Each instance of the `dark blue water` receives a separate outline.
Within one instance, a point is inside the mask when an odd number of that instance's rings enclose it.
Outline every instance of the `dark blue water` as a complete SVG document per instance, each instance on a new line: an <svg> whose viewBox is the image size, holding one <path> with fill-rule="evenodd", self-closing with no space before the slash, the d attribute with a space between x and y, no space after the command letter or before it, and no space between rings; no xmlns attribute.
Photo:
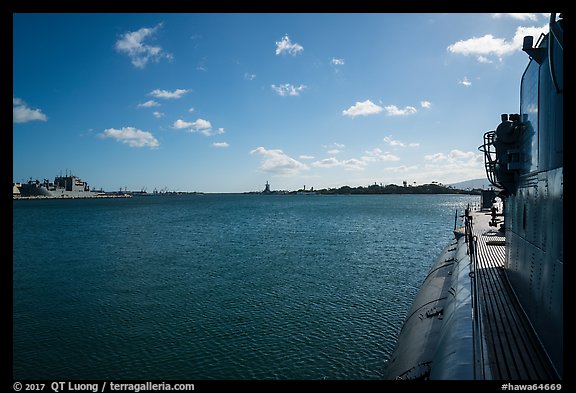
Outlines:
<svg viewBox="0 0 576 393"><path fill-rule="evenodd" d="M356 379L381 379L404 318L421 283L435 259L452 236L455 210L477 201L479 197L449 195L300 196L211 194L203 195L138 197L127 199L46 200L13 201L13 362L15 379L243 379Z"/></svg>

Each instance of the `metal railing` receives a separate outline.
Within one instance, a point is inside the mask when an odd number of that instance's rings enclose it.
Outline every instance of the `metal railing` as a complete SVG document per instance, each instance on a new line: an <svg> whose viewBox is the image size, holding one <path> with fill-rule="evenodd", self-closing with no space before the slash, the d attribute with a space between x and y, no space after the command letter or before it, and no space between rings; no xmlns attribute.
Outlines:
<svg viewBox="0 0 576 393"><path fill-rule="evenodd" d="M482 333L482 321L479 300L479 291L478 246L478 240L473 231L473 217L470 213L470 204L465 211L464 219L465 231L465 241L467 244L467 250L470 260L470 272L472 291L471 295L472 299L472 305L473 327L472 326L474 349L473 347L474 369L474 379L485 380L484 361L484 353Z"/></svg>

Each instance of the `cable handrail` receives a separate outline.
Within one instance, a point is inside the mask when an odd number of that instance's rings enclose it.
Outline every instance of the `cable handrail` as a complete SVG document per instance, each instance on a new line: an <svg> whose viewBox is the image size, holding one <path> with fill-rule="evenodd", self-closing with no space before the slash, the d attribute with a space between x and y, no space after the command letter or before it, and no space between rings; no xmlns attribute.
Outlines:
<svg viewBox="0 0 576 393"><path fill-rule="evenodd" d="M474 371L475 379L485 379L483 354L484 354L482 337L481 333L482 329L481 316L478 298L479 298L478 291L478 257L477 253L478 245L478 238L474 235L473 228L473 218L470 212L470 204L465 210L464 220L465 226L465 241L467 244L467 250L470 260L470 275L472 282L472 299L474 354Z"/></svg>

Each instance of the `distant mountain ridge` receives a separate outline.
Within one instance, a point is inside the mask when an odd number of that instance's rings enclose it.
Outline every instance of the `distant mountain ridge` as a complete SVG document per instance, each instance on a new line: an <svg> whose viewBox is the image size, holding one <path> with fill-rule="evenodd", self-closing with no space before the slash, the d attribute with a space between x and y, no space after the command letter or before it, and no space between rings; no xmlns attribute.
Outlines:
<svg viewBox="0 0 576 393"><path fill-rule="evenodd" d="M489 189L493 187L491 183L485 178L481 178L477 179L473 179L460 182L456 183L448 184L457 189L465 190L478 189Z"/></svg>

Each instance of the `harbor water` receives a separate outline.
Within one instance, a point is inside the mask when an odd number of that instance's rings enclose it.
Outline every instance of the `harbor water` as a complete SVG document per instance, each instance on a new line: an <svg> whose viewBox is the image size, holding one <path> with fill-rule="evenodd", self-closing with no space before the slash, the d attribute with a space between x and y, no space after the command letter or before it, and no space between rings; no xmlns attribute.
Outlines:
<svg viewBox="0 0 576 393"><path fill-rule="evenodd" d="M459 195L299 195L201 194L132 197L127 199L13 200L13 375L14 379L215 380L362 380L381 379L405 316L423 279L451 237L456 209L462 213L467 204L478 202L479 196Z"/></svg>

